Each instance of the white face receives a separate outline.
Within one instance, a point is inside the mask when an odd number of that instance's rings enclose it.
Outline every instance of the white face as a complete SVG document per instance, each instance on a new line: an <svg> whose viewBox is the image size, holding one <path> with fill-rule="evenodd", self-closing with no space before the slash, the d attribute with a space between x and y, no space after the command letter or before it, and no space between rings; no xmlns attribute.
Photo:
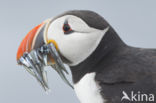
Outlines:
<svg viewBox="0 0 156 103"><path fill-rule="evenodd" d="M82 19L72 15L66 15L56 19L50 24L46 35L48 40L52 40L56 41L56 42L58 46L59 52L66 58L72 62L73 63L67 65L73 66L78 64L85 60L96 48L100 42L105 33L108 31L109 27L108 27L103 30L99 30L88 26ZM68 24L72 30L73 31L67 34L66 34L63 29L64 24L67 23L68 21Z"/></svg>

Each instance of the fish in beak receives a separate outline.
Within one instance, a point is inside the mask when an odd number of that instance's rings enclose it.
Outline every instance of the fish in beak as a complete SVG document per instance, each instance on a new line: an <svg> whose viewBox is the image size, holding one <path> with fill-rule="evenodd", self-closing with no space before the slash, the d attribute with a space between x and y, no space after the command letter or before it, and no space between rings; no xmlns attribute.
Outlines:
<svg viewBox="0 0 156 103"><path fill-rule="evenodd" d="M48 81L47 77L47 73L44 68L47 66L50 66L59 74L63 81L71 87L73 88L73 87L67 79L65 75L65 73L68 74L67 69L64 64L59 55L58 50L59 52L58 47L55 41L53 40L47 41L46 33L50 23L51 23L51 19L48 19L31 30L26 36L21 43L18 49L17 54L17 58L16 58L19 65L21 65L33 76L34 76L41 85L45 91L49 91Z"/></svg>

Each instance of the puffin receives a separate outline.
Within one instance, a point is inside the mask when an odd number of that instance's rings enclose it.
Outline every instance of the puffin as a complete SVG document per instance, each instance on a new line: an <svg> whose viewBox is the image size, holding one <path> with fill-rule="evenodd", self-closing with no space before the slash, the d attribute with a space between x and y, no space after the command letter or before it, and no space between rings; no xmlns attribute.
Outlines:
<svg viewBox="0 0 156 103"><path fill-rule="evenodd" d="M18 49L16 59L19 65L21 65L31 74L35 77L46 91L49 89L47 81L46 72L44 69L45 66L51 66L69 86L73 88L77 96L81 103L147 103L151 102L155 103L156 87L156 49L151 49L135 47L130 46L123 42L117 33L105 19L101 16L95 12L88 10L71 10L54 17L46 20L31 30L25 37L22 41ZM67 80L66 76L67 72L65 64L69 66L72 74L73 85Z"/></svg>

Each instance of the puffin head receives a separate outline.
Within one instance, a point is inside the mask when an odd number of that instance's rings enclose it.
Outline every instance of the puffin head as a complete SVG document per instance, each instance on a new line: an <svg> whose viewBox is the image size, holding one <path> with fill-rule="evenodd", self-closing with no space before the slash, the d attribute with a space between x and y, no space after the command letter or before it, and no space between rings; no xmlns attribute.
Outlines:
<svg viewBox="0 0 156 103"><path fill-rule="evenodd" d="M44 71L44 66L50 65L60 74L64 81L67 81L64 75L62 70L66 70L64 69L65 67L61 64L65 63L70 66L74 66L77 65L83 61L93 53L99 44L101 40L109 29L110 27L108 23L99 15L96 13L91 11L79 10L75 10L73 11L69 11L57 16L52 19L49 19L43 22L30 31L23 40L20 45L17 54L17 59L18 63L24 66L32 75L36 77L39 82L41 83L45 90L48 88L47 84L47 80ZM58 64L54 66L53 64ZM69 84L70 85L68 81L67 84Z"/></svg>
<svg viewBox="0 0 156 103"><path fill-rule="evenodd" d="M85 11L79 10L81 11L69 11L52 19L47 31L46 37L48 42L52 41L58 49L58 50L60 54L63 58L64 62L71 66L77 65L78 64L85 60L96 48L100 42L106 32L108 31L109 27L108 23L99 15L97 13L90 11Z"/></svg>

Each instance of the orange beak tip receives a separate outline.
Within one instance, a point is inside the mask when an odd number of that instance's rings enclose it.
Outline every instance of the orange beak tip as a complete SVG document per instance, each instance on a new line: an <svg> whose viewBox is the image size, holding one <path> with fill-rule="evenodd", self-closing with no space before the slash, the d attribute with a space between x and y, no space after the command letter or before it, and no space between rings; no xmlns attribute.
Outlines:
<svg viewBox="0 0 156 103"><path fill-rule="evenodd" d="M18 49L16 58L17 62L19 60L21 56L24 56L22 55L26 52L30 52L32 48L32 44L35 36L38 30L43 24L42 22L41 24L40 24L34 28L30 31L28 33L24 38L21 43Z"/></svg>

